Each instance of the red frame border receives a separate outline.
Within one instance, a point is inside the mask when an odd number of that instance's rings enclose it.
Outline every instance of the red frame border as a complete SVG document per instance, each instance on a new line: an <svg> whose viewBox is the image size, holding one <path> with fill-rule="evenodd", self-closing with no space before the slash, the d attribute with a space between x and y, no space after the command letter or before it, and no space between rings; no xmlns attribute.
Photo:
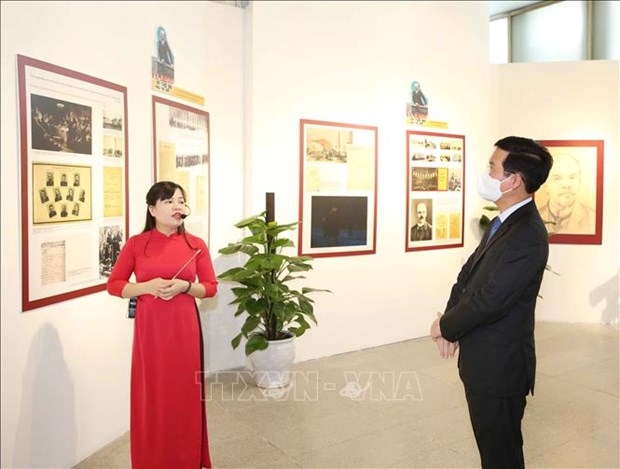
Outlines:
<svg viewBox="0 0 620 469"><path fill-rule="evenodd" d="M549 238L549 244L579 244L602 245L603 200L604 174L604 140L537 140L537 142L546 147L591 147L596 148L597 159L596 164L596 209L595 234L568 234L554 233Z"/></svg>
<svg viewBox="0 0 620 469"><path fill-rule="evenodd" d="M466 167L465 163L466 159L466 139L465 135L441 133L442 132L434 132L411 130L407 130L405 135L406 139L406 158L405 165L407 177L406 176L405 205L406 209L405 226L405 252L455 248L459 248L464 246L465 210L465 184ZM410 192L411 183L410 158L411 158L409 141L411 135L417 135L463 139L462 152L461 199L461 239L460 243L456 243L436 245L430 245L418 247L409 247L410 213Z"/></svg>
<svg viewBox="0 0 620 469"><path fill-rule="evenodd" d="M376 254L377 232L377 215L378 199L377 195L378 179L378 127L374 126L350 124L327 121L304 119L300 119L299 128L299 135L300 147L299 151L300 163L300 169L299 178L300 182L299 203L298 249L298 255L303 256L310 256L314 258L329 257L335 257ZM373 241L371 249L360 251L335 251L324 253L304 253L303 250L304 194L304 178L305 168L304 145L304 127L307 125L317 125L337 127L362 130L369 130L374 132L374 196L373 219Z"/></svg>
<svg viewBox="0 0 620 469"><path fill-rule="evenodd" d="M200 109L181 103L160 97L156 95L152 95L152 106L153 150L153 181L158 182L157 174L158 166L157 157L158 153L156 125L156 105L157 103L191 112L205 116L207 120L207 128L208 136L207 149L209 156L209 167L208 180L209 184L208 193L208 225L209 229L206 238L207 245L210 241L211 223L211 174L212 170L211 147L211 138L210 115L208 111Z"/></svg>
<svg viewBox="0 0 620 469"><path fill-rule="evenodd" d="M37 68L78 80L83 81L120 92L124 97L124 117L125 173L125 237L128 238L129 223L128 162L128 115L127 88L101 79L36 59L17 54L18 78L20 147L20 168L21 216L22 246L22 308L23 312L105 290L106 286L105 280L100 284L30 301L29 276L29 240L28 207L31 200L27 193L28 183L28 166L29 162L28 145L29 140L26 111L27 107L26 84L26 67Z"/></svg>

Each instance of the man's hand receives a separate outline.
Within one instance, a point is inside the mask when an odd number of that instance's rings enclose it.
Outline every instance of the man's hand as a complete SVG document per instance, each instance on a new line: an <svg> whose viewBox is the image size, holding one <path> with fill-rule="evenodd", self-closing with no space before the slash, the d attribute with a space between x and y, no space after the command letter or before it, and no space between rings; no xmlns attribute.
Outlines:
<svg viewBox="0 0 620 469"><path fill-rule="evenodd" d="M432 324L430 330L430 334L432 339L435 340L442 337L439 322L442 315L442 313L438 312L437 314L437 318Z"/></svg>
<svg viewBox="0 0 620 469"><path fill-rule="evenodd" d="M442 337L435 340L441 358L453 358L457 349L458 349L459 343L457 342L450 342Z"/></svg>
<svg viewBox="0 0 620 469"><path fill-rule="evenodd" d="M441 334L440 325L440 319L443 313L437 312L437 319L431 324L430 332L431 338L435 341L441 358L450 358L454 357L455 353L459 346L458 342L450 342L443 338Z"/></svg>

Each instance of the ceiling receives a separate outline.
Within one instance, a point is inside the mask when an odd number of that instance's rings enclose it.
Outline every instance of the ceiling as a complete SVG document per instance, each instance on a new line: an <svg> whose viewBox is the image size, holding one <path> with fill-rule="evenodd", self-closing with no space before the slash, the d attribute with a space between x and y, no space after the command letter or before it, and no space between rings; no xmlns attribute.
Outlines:
<svg viewBox="0 0 620 469"><path fill-rule="evenodd" d="M493 1L488 1L488 8L489 16L506 13L512 11L540 2L542 0L534 1L508 1L497 0ZM249 1L245 0L210 0L217 3L221 3L237 7L243 8L248 7Z"/></svg>
<svg viewBox="0 0 620 469"><path fill-rule="evenodd" d="M532 4L539 3L539 1L488 1L488 6L489 16L493 16L499 14L505 13L522 8L528 6Z"/></svg>

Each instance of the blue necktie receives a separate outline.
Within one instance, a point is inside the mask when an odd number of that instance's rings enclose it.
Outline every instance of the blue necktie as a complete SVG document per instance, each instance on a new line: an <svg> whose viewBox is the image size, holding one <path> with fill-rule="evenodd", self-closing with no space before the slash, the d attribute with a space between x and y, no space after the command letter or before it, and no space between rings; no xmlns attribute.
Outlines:
<svg viewBox="0 0 620 469"><path fill-rule="evenodd" d="M492 220L489 232L486 243L488 245L489 242L501 225L501 221L499 216L497 216Z"/></svg>

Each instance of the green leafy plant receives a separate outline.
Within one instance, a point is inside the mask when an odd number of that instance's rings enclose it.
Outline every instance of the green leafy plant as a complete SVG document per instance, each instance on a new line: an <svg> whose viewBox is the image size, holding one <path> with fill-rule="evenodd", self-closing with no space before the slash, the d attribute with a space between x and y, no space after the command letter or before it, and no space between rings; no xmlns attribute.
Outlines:
<svg viewBox="0 0 620 469"><path fill-rule="evenodd" d="M232 347L236 349L244 336L247 340L244 351L248 356L257 350L265 350L268 346L270 341L283 339L294 336L299 337L311 326L310 321L318 325L314 312L313 301L307 294L314 292L329 292L329 290L304 287L299 290L290 287L289 282L305 278L302 274L312 269L311 262L313 258L306 256L290 256L283 253L284 249L294 247L294 242L282 235L285 231L294 230L298 222L281 225L274 221L266 222L266 212L238 221L234 226L240 229L249 229L250 235L219 250L219 254L228 255L239 253L247 254L248 258L243 266L231 268L218 276L219 280L235 282L240 285L231 289L236 298L229 304L237 304L236 316L247 314L240 333L231 340Z"/></svg>

